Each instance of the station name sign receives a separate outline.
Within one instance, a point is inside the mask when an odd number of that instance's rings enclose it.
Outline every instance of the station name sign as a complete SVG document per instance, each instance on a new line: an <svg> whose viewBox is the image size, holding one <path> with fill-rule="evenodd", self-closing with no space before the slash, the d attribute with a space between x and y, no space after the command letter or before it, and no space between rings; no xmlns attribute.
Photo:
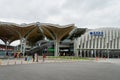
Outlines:
<svg viewBox="0 0 120 80"><path fill-rule="evenodd" d="M96 32L90 32L90 35L93 36L103 36L103 32L98 32L100 31Z"/></svg>

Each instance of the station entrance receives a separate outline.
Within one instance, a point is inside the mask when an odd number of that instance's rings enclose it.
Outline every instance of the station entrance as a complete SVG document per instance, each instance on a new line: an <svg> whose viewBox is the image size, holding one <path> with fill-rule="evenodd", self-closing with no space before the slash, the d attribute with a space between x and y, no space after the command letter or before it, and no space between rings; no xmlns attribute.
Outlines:
<svg viewBox="0 0 120 80"><path fill-rule="evenodd" d="M95 58L94 57L107 58L120 58L120 50L118 49L79 49L78 51L78 55L81 57L90 57L93 58L91 57Z"/></svg>

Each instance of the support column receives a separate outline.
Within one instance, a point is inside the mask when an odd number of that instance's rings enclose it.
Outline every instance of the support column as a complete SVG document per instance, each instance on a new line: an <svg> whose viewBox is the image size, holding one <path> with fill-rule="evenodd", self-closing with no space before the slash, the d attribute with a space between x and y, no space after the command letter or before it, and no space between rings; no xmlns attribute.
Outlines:
<svg viewBox="0 0 120 80"><path fill-rule="evenodd" d="M109 51L107 49L107 58L109 58Z"/></svg>
<svg viewBox="0 0 120 80"><path fill-rule="evenodd" d="M101 56L103 59L103 52L101 52Z"/></svg>
<svg viewBox="0 0 120 80"><path fill-rule="evenodd" d="M109 52L107 55L108 59L109 57Z"/></svg>
<svg viewBox="0 0 120 80"><path fill-rule="evenodd" d="M100 59L100 51L98 49L97 54L98 52L98 56Z"/></svg>
<svg viewBox="0 0 120 80"><path fill-rule="evenodd" d="M20 42L21 46L21 51L20 51L23 55L24 56L25 56L26 46L26 38L21 38Z"/></svg>
<svg viewBox="0 0 120 80"><path fill-rule="evenodd" d="M5 46L6 53L5 51L5 56L9 54L7 54L8 52L8 48L9 42L7 40L5 43L6 48Z"/></svg>
<svg viewBox="0 0 120 80"><path fill-rule="evenodd" d="M23 44L23 56L25 56L26 46L26 38Z"/></svg>
<svg viewBox="0 0 120 80"><path fill-rule="evenodd" d="M54 55L55 56L60 56L58 55L59 51L59 41L55 40L54 44L55 44L54 48L55 46L54 50L55 48Z"/></svg>
<svg viewBox="0 0 120 80"><path fill-rule="evenodd" d="M79 38L78 38L74 40L74 53L77 58L78 56L79 52L78 54L79 50L79 47L80 43L79 42ZM78 50L77 51L77 49L78 49Z"/></svg>
<svg viewBox="0 0 120 80"><path fill-rule="evenodd" d="M78 57L78 52L80 51L76 50L75 52L75 56Z"/></svg>
<svg viewBox="0 0 120 80"><path fill-rule="evenodd" d="M117 39L118 40L116 37L115 42L115 49L117 49L117 43L118 45L117 41L118 43Z"/></svg>
<svg viewBox="0 0 120 80"><path fill-rule="evenodd" d="M94 55L96 58L96 50L94 50Z"/></svg>
<svg viewBox="0 0 120 80"><path fill-rule="evenodd" d="M7 51L7 40L5 43L5 51L6 49L5 55L6 57Z"/></svg>
<svg viewBox="0 0 120 80"><path fill-rule="evenodd" d="M21 46L20 50L21 54L23 51L22 47L23 49L22 45L23 47L22 42L22 37L20 40L20 46L21 44L20 48Z"/></svg>
<svg viewBox="0 0 120 80"><path fill-rule="evenodd" d="M80 50L80 57L82 58L83 57L82 52L82 50Z"/></svg>
<svg viewBox="0 0 120 80"><path fill-rule="evenodd" d="M88 50L87 53L87 57L90 57L89 52Z"/></svg>
<svg viewBox="0 0 120 80"><path fill-rule="evenodd" d="M120 38L117 39L119 39L118 48L119 50L120 48Z"/></svg>
<svg viewBox="0 0 120 80"><path fill-rule="evenodd" d="M90 53L91 57L95 57L93 56L94 54L93 50L90 50Z"/></svg>
<svg viewBox="0 0 120 80"><path fill-rule="evenodd" d="M86 57L86 51L84 49L84 57Z"/></svg>

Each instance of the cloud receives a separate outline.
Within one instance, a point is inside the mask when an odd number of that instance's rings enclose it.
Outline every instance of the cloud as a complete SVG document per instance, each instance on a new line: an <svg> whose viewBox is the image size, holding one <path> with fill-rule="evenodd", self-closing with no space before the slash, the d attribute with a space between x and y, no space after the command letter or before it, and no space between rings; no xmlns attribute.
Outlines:
<svg viewBox="0 0 120 80"><path fill-rule="evenodd" d="M1 16L0 18L8 19L12 20L10 19L15 19L19 20L18 19L21 21L22 19L24 23L24 21L30 22L39 21L45 22L49 16L53 15L54 14L58 14L56 10L60 9L58 8L63 4L61 3L65 1L64 0L58 1L60 0L49 0L51 1L47 0L43 1L44 0L28 0L30 1L26 0L11 0L13 1L7 0L1 0L0 4L0 8Z"/></svg>
<svg viewBox="0 0 120 80"><path fill-rule="evenodd" d="M94 28L99 28L100 26L113 27L119 27L120 29L120 4L119 6L120 2L119 0L11 0L0 0L0 21L10 22L19 23L29 23L36 22L51 23L59 24L63 25L72 24L74 23L77 27Z"/></svg>
<svg viewBox="0 0 120 80"><path fill-rule="evenodd" d="M25 23L38 22L49 23L65 25L66 24L70 24L74 23L77 27L94 28L99 28L100 26L113 27L120 26L120 5L120 1L118 0L0 0L0 21L19 23Z"/></svg>
<svg viewBox="0 0 120 80"><path fill-rule="evenodd" d="M73 22L75 21L75 24L79 27L90 25L99 25L93 28L96 28L99 26L111 26L115 27L113 26L118 26L120 25L119 20L120 19L119 15L120 11L119 9L120 5L118 4L120 4L119 0L103 0L105 1L99 0L74 0L75 1L71 0L67 0L70 2L67 2L64 6L64 12L65 10L64 14L70 14L66 17L68 17L67 19L71 21L71 20L75 20ZM87 26L89 27L87 28L92 28L92 27Z"/></svg>
<svg viewBox="0 0 120 80"><path fill-rule="evenodd" d="M81 0L28 0L11 0L13 1L7 0L0 0L0 14L1 12L0 20L3 21L13 22L20 23L26 23L39 21L40 22L46 22L60 24L69 24L74 23L75 25L79 27L83 27L89 25L98 25L97 27L100 26L119 26L120 24L119 22L120 18L119 16L120 12L120 1L118 0ZM93 28L93 27L87 27L89 28Z"/></svg>

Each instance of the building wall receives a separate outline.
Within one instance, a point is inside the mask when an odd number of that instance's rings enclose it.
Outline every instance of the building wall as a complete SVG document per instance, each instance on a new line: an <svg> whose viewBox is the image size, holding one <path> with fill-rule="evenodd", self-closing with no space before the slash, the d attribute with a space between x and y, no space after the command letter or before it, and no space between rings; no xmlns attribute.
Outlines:
<svg viewBox="0 0 120 80"><path fill-rule="evenodd" d="M108 50L106 49L113 50L119 50L120 48L120 28L97 28L99 29L95 29L87 30L85 34L84 34L80 37L74 41L74 50L77 50L76 55L78 51L78 55L80 52L86 53L87 56L90 55L91 52L92 54L93 49L95 53L95 50L103 50L101 49L106 50L104 49ZM92 32L103 32L103 35L101 36L98 35L96 36L93 35L93 36L89 33ZM88 52L88 55L87 54Z"/></svg>

